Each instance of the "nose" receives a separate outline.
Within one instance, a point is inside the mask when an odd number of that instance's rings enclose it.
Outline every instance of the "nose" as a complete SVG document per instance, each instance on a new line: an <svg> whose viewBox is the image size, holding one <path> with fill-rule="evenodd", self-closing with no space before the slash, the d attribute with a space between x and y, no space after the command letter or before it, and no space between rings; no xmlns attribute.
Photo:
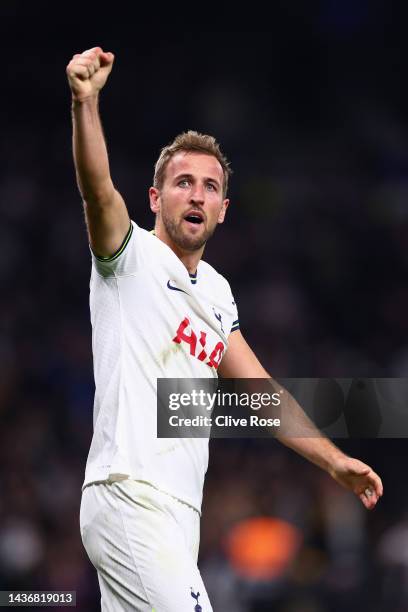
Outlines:
<svg viewBox="0 0 408 612"><path fill-rule="evenodd" d="M205 196L204 187L203 185L196 183L198 184L195 184L193 189L190 195L190 203L193 204L198 204L203 205L205 200Z"/></svg>

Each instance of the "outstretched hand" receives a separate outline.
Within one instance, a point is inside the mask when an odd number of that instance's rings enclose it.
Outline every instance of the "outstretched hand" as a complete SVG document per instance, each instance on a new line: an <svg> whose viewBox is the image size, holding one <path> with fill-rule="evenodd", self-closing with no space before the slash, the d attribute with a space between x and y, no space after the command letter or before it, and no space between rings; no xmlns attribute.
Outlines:
<svg viewBox="0 0 408 612"><path fill-rule="evenodd" d="M374 508L379 499L383 493L383 486L380 477L373 471L371 467L365 464L360 460L349 457L342 457L330 471L331 476L340 484L346 488L352 491L358 496L365 507L370 510Z"/></svg>

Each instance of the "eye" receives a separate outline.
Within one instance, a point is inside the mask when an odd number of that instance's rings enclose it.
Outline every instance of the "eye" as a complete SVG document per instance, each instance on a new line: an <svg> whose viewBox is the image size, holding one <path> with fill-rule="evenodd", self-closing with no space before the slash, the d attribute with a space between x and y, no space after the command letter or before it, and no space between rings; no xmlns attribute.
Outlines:
<svg viewBox="0 0 408 612"><path fill-rule="evenodd" d="M187 187L189 185L189 181L186 177L185 179L183 179L178 182L178 186L185 187Z"/></svg>
<svg viewBox="0 0 408 612"><path fill-rule="evenodd" d="M216 185L212 183L207 183L207 189L210 191L217 191Z"/></svg>

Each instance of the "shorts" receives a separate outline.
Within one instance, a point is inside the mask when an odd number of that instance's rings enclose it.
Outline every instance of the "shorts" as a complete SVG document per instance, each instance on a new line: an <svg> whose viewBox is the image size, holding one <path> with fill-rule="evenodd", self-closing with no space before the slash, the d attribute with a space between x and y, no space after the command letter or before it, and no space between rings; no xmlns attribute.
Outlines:
<svg viewBox="0 0 408 612"><path fill-rule="evenodd" d="M97 571L101 595L101 612L213 612L197 565L200 517L195 509L146 483L128 479L115 482L94 483L83 490L80 514L80 527L83 544L90 559Z"/></svg>

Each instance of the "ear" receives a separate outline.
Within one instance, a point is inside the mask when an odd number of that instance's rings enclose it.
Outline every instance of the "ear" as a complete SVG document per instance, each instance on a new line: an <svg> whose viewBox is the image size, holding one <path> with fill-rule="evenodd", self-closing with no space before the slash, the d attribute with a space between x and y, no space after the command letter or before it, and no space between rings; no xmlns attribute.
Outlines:
<svg viewBox="0 0 408 612"><path fill-rule="evenodd" d="M149 193L150 207L153 213L156 214L161 211L160 210L160 190L154 187L150 187L149 189Z"/></svg>
<svg viewBox="0 0 408 612"><path fill-rule="evenodd" d="M220 224L224 221L227 209L229 205L230 201L229 199L225 199L222 204L222 207L219 214L217 223Z"/></svg>

